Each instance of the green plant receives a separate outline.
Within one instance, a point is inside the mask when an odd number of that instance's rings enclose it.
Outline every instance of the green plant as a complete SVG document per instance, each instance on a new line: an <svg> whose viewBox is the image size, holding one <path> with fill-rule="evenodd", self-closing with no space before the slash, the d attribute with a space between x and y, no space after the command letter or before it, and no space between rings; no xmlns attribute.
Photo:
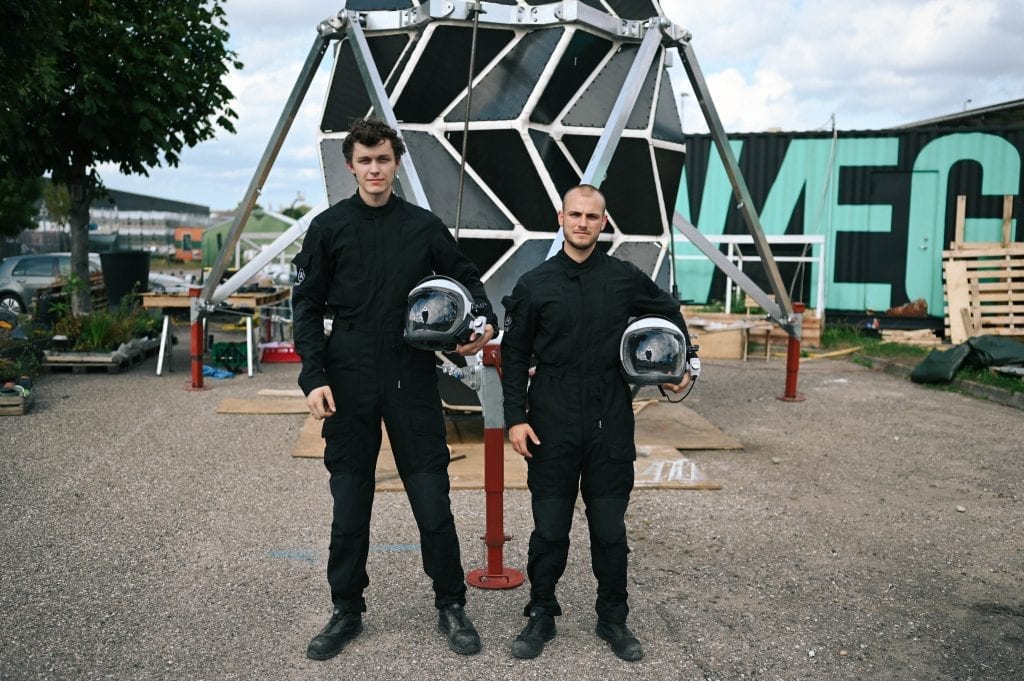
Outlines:
<svg viewBox="0 0 1024 681"><path fill-rule="evenodd" d="M19 320L18 328L26 332L18 335L12 334L10 329L0 325L0 379L5 380L15 379L24 376L33 377L38 376L43 358L42 350L49 336L45 330L29 325L27 316L22 316Z"/></svg>
<svg viewBox="0 0 1024 681"><path fill-rule="evenodd" d="M65 305L62 314L57 316L53 326L54 335L67 337L70 350L104 352L116 350L119 346L136 338L155 335L156 329L156 320L138 304L138 295L131 293L124 296L117 307L112 309L95 310L89 313L76 315L70 312Z"/></svg>
<svg viewBox="0 0 1024 681"><path fill-rule="evenodd" d="M839 350L854 347L860 347L859 353L873 357L893 359L904 358L911 361L916 361L925 357L932 348L924 346L910 345L885 341L867 331L851 325L841 324L831 324L822 331L820 344L824 350Z"/></svg>

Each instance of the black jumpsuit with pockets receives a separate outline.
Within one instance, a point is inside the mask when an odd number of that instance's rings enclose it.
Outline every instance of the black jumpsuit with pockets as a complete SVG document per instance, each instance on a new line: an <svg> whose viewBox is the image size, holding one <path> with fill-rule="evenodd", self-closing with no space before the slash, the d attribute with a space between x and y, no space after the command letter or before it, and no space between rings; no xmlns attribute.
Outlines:
<svg viewBox="0 0 1024 681"><path fill-rule="evenodd" d="M583 495L590 534L592 567L598 582L596 609L601 621L624 624L628 613L626 573L628 549L624 517L634 480L634 422L630 389L621 376L618 345L630 318L644 314L661 314L686 330L677 302L634 265L596 250L581 264L561 252L521 277L512 294L505 298L506 328L502 343L503 388L506 426L529 422L541 444L529 444L532 457L527 459L534 525L529 544L527 570L532 590L524 615L536 604L554 616L562 613L554 590L566 567L573 511L578 492ZM537 362L533 380L527 378L532 359Z"/></svg>
<svg viewBox="0 0 1024 681"><path fill-rule="evenodd" d="M432 580L437 608L465 601L464 573L449 495L448 452L433 353L408 346L402 339L407 294L420 280L435 273L452 277L465 285L476 303L485 305L489 323L496 323L475 265L459 251L447 227L434 215L393 195L384 207L367 206L357 194L338 203L313 220L295 262L298 274L293 296L296 349L303 361L298 383L306 394L323 385L331 386L337 412L325 420L321 431L326 441L324 464L330 473L330 489L334 500L327 574L334 606L344 612L363 612L367 608L362 594L369 582L366 568L376 463L382 438L381 424L383 420L420 535L424 570ZM325 339L323 319L333 314L333 330Z"/></svg>

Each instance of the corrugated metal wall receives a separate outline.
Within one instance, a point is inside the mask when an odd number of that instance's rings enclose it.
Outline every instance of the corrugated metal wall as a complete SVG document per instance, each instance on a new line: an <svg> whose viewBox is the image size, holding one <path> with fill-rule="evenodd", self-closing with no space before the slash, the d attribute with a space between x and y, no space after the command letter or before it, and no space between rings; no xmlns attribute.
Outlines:
<svg viewBox="0 0 1024 681"><path fill-rule="evenodd" d="M1014 195L1013 232L1017 241L1024 240L1022 213L1024 128L940 128L919 130L732 135L729 140L767 234L820 234L826 237L825 308L838 311L882 311L923 297L932 316L942 317L942 251L953 239L957 194L967 195L966 239L970 241L999 241L1004 195ZM676 209L707 235L748 233L709 135L687 136L687 155ZM683 296L698 303L724 298L724 276L706 263L677 258L677 271ZM814 296L815 269L782 263L780 269L795 298L817 306ZM797 254L801 247L779 247L777 255ZM749 266L745 269L765 285L764 279ZM691 247L683 244L676 253L685 255Z"/></svg>

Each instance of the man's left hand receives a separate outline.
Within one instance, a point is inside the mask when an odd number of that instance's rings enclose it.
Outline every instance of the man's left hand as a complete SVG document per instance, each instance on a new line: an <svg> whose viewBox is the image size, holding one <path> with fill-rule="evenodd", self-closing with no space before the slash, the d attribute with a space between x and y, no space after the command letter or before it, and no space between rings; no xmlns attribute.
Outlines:
<svg viewBox="0 0 1024 681"><path fill-rule="evenodd" d="M665 383L660 386L665 390L678 394L684 391L688 387L692 380L690 373L684 373L682 380L677 384Z"/></svg>
<svg viewBox="0 0 1024 681"><path fill-rule="evenodd" d="M456 352L461 355L468 356L475 354L485 346L494 336L495 332L494 328L491 324L487 324L483 335L475 333L472 334L468 343L456 347Z"/></svg>

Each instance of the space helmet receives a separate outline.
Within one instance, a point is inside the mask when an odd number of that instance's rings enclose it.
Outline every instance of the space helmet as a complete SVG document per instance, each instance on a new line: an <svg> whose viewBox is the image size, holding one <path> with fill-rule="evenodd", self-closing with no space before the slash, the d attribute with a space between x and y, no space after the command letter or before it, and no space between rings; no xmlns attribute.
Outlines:
<svg viewBox="0 0 1024 681"><path fill-rule="evenodd" d="M666 383L679 384L687 370L687 346L686 337L678 326L663 317L652 315L639 317L629 324L622 335L620 343L620 357L623 376L627 382L636 385L660 385Z"/></svg>
<svg viewBox="0 0 1024 681"><path fill-rule="evenodd" d="M404 340L411 345L424 350L443 351L454 350L456 346L467 343L474 330L473 301L467 289L456 280L441 275L431 275L418 283L410 292L408 296L404 327Z"/></svg>

